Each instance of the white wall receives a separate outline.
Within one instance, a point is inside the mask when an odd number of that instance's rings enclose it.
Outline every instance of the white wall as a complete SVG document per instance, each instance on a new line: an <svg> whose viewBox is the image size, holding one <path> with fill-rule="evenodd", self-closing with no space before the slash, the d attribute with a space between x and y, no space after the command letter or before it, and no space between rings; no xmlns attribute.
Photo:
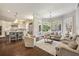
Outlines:
<svg viewBox="0 0 79 59"><path fill-rule="evenodd" d="M34 34L37 38L40 34L39 29L39 25L43 25L42 24L41 18L37 15L39 14L35 14L33 18L33 36Z"/></svg>
<svg viewBox="0 0 79 59"><path fill-rule="evenodd" d="M2 20L0 20L0 26L2 26L2 35L0 37L5 37L5 31L9 30L11 25L11 22L6 21Z"/></svg>
<svg viewBox="0 0 79 59"><path fill-rule="evenodd" d="M76 28L75 30L76 25L75 21L76 23L75 19L76 20L75 16L76 18L75 11L72 12L64 15L63 15L62 19L63 17L63 35L66 31L66 28L67 18L72 17L73 19L72 18L73 21L72 26L73 24L72 31L74 35L76 32ZM69 18L69 20L70 20L70 19Z"/></svg>
<svg viewBox="0 0 79 59"><path fill-rule="evenodd" d="M79 6L76 10L76 33L79 34Z"/></svg>

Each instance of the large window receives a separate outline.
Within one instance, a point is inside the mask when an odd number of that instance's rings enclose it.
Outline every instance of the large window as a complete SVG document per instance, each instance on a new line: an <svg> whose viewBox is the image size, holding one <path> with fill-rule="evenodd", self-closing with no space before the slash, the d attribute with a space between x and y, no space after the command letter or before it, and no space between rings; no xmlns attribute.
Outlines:
<svg viewBox="0 0 79 59"><path fill-rule="evenodd" d="M49 20L45 19L47 20L43 20L42 25L43 28L42 29L43 32L48 32L57 31L61 31L62 24L62 20L58 19L53 19Z"/></svg>
<svg viewBox="0 0 79 59"><path fill-rule="evenodd" d="M45 32L49 32L50 30L50 24L51 26L50 22L43 22L42 27L43 25L42 31Z"/></svg>
<svg viewBox="0 0 79 59"><path fill-rule="evenodd" d="M65 27L66 25L66 31L71 32L73 32L73 17L70 17L66 18L66 19L65 23L66 21Z"/></svg>
<svg viewBox="0 0 79 59"><path fill-rule="evenodd" d="M60 20L54 19L56 20L52 20L51 23L51 30L54 31L61 31L61 22L62 24L61 20Z"/></svg>

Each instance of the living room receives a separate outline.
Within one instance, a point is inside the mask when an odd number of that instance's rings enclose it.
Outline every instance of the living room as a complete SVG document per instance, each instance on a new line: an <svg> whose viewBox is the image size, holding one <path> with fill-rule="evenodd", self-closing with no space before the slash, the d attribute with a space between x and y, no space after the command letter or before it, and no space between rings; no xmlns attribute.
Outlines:
<svg viewBox="0 0 79 59"><path fill-rule="evenodd" d="M8 56L12 55L12 56L14 55L18 56L22 55L25 56L29 55L28 56L32 55L33 57L33 55L38 56L38 55L43 56L43 55L46 56L65 56L63 55L69 56L73 56L71 55L76 56L74 55L78 56L79 54L79 50L77 49L79 49L78 45L79 39L78 41L79 33L79 25L78 27L79 19L78 21L79 17L79 4L77 3L28 3L30 4L26 3L3 3L1 4L0 5L0 13L1 11L0 18L0 49L1 47L0 52L1 52L0 55L4 56L5 54L5 56L9 55ZM10 51L13 51L11 54Z"/></svg>

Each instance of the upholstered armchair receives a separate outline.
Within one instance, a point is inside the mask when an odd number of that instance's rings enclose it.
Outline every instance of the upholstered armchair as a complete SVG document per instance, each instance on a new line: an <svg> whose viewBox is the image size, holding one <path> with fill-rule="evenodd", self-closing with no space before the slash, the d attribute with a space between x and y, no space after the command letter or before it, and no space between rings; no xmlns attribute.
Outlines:
<svg viewBox="0 0 79 59"><path fill-rule="evenodd" d="M56 50L56 56L79 56L79 52L78 51L68 47L57 47L55 48Z"/></svg>
<svg viewBox="0 0 79 59"><path fill-rule="evenodd" d="M9 35L9 42L11 42L11 40L17 40L17 36L16 32L10 32Z"/></svg>
<svg viewBox="0 0 79 59"><path fill-rule="evenodd" d="M26 36L25 38L24 36L24 41L25 47L34 47L36 41L35 37L31 36Z"/></svg>
<svg viewBox="0 0 79 59"><path fill-rule="evenodd" d="M23 32L17 32L17 39L19 40L23 39Z"/></svg>
<svg viewBox="0 0 79 59"><path fill-rule="evenodd" d="M56 50L56 55L59 56L79 56L79 37L77 37L75 41L73 42L75 43L71 42L65 44L63 43L64 44L55 48ZM71 43L71 44L70 45L70 43Z"/></svg>

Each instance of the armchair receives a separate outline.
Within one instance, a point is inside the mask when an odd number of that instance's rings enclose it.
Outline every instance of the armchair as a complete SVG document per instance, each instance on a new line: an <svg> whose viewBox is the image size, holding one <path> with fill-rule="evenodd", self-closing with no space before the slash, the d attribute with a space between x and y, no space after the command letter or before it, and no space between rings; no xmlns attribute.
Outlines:
<svg viewBox="0 0 79 59"><path fill-rule="evenodd" d="M35 46L36 38L34 36L28 35L30 36L26 36L25 35L24 40L25 47L34 47Z"/></svg>
<svg viewBox="0 0 79 59"><path fill-rule="evenodd" d="M59 56L79 56L79 37L76 36L76 39L72 45L69 45L70 44L70 40L68 45L68 43L67 44L63 43L64 44L59 47L54 48L56 49L56 55ZM77 46L77 48L75 50L74 47L75 47ZM71 43L72 43L72 42L71 41ZM73 44L74 44L74 45L73 46ZM77 44L77 45L76 46L76 44Z"/></svg>
<svg viewBox="0 0 79 59"><path fill-rule="evenodd" d="M79 56L79 52L78 51L68 47L60 47L62 48L57 47L55 48L56 50L56 56Z"/></svg>

